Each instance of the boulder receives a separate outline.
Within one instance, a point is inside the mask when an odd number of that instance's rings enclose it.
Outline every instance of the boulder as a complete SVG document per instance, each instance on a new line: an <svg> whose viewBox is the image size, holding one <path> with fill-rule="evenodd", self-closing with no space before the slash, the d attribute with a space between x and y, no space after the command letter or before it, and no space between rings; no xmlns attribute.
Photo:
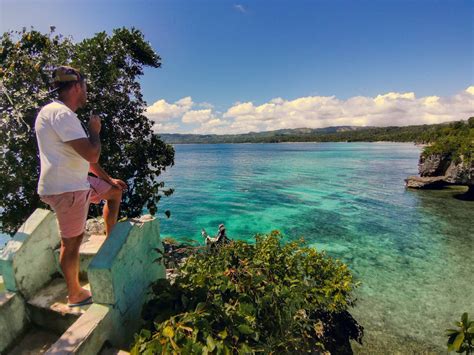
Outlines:
<svg viewBox="0 0 474 355"><path fill-rule="evenodd" d="M452 161L447 169L445 173L445 178L444 176L445 181L451 184L474 186L474 165L471 161L471 163L467 165L462 157L459 162Z"/></svg>
<svg viewBox="0 0 474 355"><path fill-rule="evenodd" d="M446 181L444 181L444 177L442 176L429 177L409 176L406 180L405 178L406 187L410 188L427 189L432 189L441 188L447 185Z"/></svg>
<svg viewBox="0 0 474 355"><path fill-rule="evenodd" d="M450 165L451 161L450 157L446 155L442 154L433 154L426 156L423 154L421 154L419 160L419 165L418 163L420 177L443 176Z"/></svg>
<svg viewBox="0 0 474 355"><path fill-rule="evenodd" d="M443 154L431 154L426 156L422 153L419 160L419 172L420 176L410 176L405 180L407 188L430 189L434 189L441 188L447 185L463 185L469 187L469 195L472 195L472 191L474 190L474 162L468 162L462 156L454 160L449 155Z"/></svg>

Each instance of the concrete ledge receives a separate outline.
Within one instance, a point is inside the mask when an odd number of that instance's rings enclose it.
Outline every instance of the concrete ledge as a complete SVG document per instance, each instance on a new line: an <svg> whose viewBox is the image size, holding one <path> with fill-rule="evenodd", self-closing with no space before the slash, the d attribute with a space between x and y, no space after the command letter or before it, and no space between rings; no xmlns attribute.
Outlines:
<svg viewBox="0 0 474 355"><path fill-rule="evenodd" d="M112 326L110 321L112 321L110 307L93 304L50 348L45 354L52 355L63 355L70 354L83 355L98 354L106 341L109 337Z"/></svg>
<svg viewBox="0 0 474 355"><path fill-rule="evenodd" d="M19 294L7 292L0 294L0 354L13 345L13 342L22 336L28 325L28 319L24 300L22 298Z"/></svg>
<svg viewBox="0 0 474 355"><path fill-rule="evenodd" d="M50 211L42 209L37 209L33 213L21 227L0 253L0 268L2 271L5 289L12 292L18 291L27 299L51 280L52 275L56 272L56 268L53 251L59 245L60 241L55 215Z"/></svg>
<svg viewBox="0 0 474 355"><path fill-rule="evenodd" d="M155 260L160 256L156 249L164 250L159 235L159 220L147 217L138 220L130 220L116 225L113 231L89 266L88 275L94 302L106 305L110 305L113 310L113 331L109 340L115 347L126 348L130 343L134 334L142 324L141 313L143 305L150 297L150 284L160 278L165 278L165 267Z"/></svg>

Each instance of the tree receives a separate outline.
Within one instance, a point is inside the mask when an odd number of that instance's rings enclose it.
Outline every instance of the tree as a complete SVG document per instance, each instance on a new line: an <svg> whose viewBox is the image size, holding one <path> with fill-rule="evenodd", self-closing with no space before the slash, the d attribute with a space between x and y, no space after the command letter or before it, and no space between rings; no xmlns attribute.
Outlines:
<svg viewBox="0 0 474 355"><path fill-rule="evenodd" d="M39 174L39 158L34 128L34 120L39 109L52 98L48 93L53 67L66 64L77 67L85 74L88 86L88 105L76 113L85 124L91 111L102 116L102 152L100 162L110 175L119 177L127 181L129 188L125 194L121 209L121 216L133 217L140 214L144 206L148 206L152 212L162 195L171 195L172 189L164 189L165 184L157 179L161 172L174 164L174 148L159 139L152 131L152 123L144 114L146 107L138 80L145 66L156 68L161 67L161 60L139 30L122 28L114 30L111 36L103 32L75 44L72 39L55 33L53 26L50 33L44 34L34 30L11 31L2 34L0 48L0 145L0 199L1 203L0 218L2 231L12 234L37 207L44 207L35 190ZM91 214L96 214L96 209L91 209Z"/></svg>

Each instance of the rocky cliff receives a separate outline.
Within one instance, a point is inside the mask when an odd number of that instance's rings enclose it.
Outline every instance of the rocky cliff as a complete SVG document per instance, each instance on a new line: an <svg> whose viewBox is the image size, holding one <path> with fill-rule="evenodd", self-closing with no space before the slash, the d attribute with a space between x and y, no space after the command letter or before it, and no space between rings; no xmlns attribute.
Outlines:
<svg viewBox="0 0 474 355"><path fill-rule="evenodd" d="M474 161L466 162L462 156L454 161L449 155L437 154L426 155L422 153L419 160L419 176L411 176L406 179L406 186L410 188L426 188L424 189L440 188L447 185L464 185L469 187L469 194L474 194Z"/></svg>

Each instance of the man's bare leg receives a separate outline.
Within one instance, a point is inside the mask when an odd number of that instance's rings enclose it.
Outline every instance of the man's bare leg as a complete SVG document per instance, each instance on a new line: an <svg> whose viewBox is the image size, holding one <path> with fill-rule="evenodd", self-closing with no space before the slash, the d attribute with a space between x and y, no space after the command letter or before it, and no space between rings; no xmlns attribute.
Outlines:
<svg viewBox="0 0 474 355"><path fill-rule="evenodd" d="M105 223L107 237L109 236L113 228L117 222L120 205L122 197L122 190L116 187L112 187L110 190L105 193L103 197L106 201L103 211L103 215Z"/></svg>
<svg viewBox="0 0 474 355"><path fill-rule="evenodd" d="M74 303L80 302L91 296L91 293L87 290L81 287L79 280L79 250L82 240L83 235L81 234L80 236L72 238L61 238L60 258L59 256L60 263L66 282L68 290L68 303Z"/></svg>

